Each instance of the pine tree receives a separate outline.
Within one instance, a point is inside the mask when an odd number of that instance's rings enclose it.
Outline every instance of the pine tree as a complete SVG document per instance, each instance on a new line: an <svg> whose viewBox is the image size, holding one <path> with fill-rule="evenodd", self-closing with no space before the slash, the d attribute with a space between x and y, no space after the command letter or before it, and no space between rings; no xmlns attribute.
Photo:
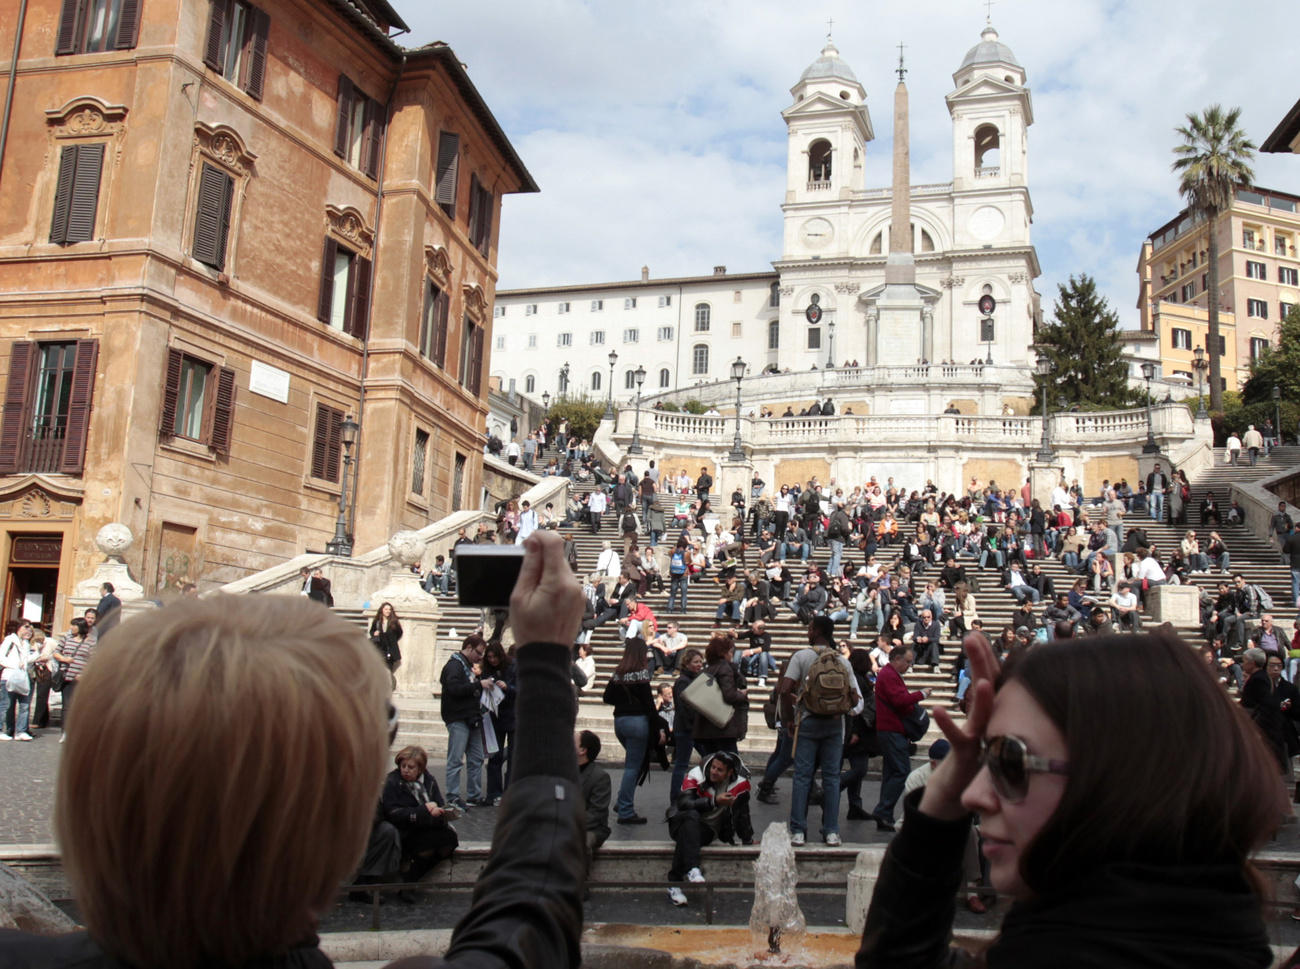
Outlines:
<svg viewBox="0 0 1300 969"><path fill-rule="evenodd" d="M1045 378L1039 375L1036 379L1036 393L1041 394L1043 379L1047 380L1049 406L1057 404L1057 398L1063 398L1067 407L1075 405L1105 409L1128 407L1135 403L1137 396L1127 385L1128 366L1123 360L1118 317L1105 298L1097 293L1095 280L1085 273L1076 278L1070 275L1068 284L1058 284L1058 299L1053 308L1054 322L1040 326L1036 336L1036 345L1053 362L1053 372Z"/></svg>

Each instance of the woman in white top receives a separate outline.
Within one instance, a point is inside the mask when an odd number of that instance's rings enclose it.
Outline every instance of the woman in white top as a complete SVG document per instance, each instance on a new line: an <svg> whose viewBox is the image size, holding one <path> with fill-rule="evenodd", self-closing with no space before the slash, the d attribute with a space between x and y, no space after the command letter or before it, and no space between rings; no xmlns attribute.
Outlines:
<svg viewBox="0 0 1300 969"><path fill-rule="evenodd" d="M596 676L596 668L594 659L591 655L591 648L589 644L584 642L577 645L576 652L575 664L587 678L584 686L578 688L578 693L584 693L593 689Z"/></svg>
<svg viewBox="0 0 1300 969"><path fill-rule="evenodd" d="M619 553L613 550L609 541L603 541L602 549L596 564L596 572L610 578L618 577L621 572L621 561Z"/></svg>
<svg viewBox="0 0 1300 969"><path fill-rule="evenodd" d="M33 625L25 620L15 632L6 637L0 645L0 665L3 669L4 710L0 717L0 740L10 740L29 741L35 738L28 732L29 722L30 694L32 685L26 667L35 658L30 643L33 633ZM5 726L11 709L15 708L14 735L10 737Z"/></svg>

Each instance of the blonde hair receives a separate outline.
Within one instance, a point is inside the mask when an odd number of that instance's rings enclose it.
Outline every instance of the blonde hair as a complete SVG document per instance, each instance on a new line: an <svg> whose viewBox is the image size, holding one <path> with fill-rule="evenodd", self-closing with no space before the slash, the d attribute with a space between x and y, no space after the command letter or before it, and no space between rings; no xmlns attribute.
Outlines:
<svg viewBox="0 0 1300 969"><path fill-rule="evenodd" d="M67 873L85 924L107 952L140 969L184 969L209 964L238 965L311 938L316 915L325 909L363 854L386 762L389 673L361 630L304 597L267 595L183 600L124 622L115 633L112 652L95 654L78 682L77 717L63 754L55 807L55 827Z"/></svg>

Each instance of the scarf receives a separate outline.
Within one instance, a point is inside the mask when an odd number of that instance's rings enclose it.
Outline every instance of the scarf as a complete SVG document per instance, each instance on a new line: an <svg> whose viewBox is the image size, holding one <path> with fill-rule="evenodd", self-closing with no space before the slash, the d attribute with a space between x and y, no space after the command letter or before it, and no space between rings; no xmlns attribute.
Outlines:
<svg viewBox="0 0 1300 969"><path fill-rule="evenodd" d="M1187 969L1264 969L1273 963L1259 900L1234 865L1160 866L1121 863L1108 865L1078 881L1060 896L1017 903L1005 918L999 938L987 952L988 969L1029 969L1050 965L1055 969Z"/></svg>

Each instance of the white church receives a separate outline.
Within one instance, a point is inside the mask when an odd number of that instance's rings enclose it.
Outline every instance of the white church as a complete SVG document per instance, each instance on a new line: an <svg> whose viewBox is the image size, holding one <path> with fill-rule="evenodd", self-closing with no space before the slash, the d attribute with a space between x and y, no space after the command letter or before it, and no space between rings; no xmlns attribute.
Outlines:
<svg viewBox="0 0 1300 969"><path fill-rule="evenodd" d="M869 189L865 180L866 159L875 132L864 87L831 40L791 88L792 102L781 112L788 129L787 185L783 201L783 252L771 271L739 274L718 265L708 275L653 279L645 268L638 280L497 291L490 374L530 396L610 393L623 402L637 390L636 370L641 367L644 399L730 384L733 360L743 360L747 377L843 369L857 373L861 412L923 414L952 409L971 414L1025 413L1032 404L1033 331L1041 306L1032 281L1041 273L1030 232L1033 211L1028 188L1028 129L1034 119L1025 71L991 25L958 65L946 102L952 121L952 182L910 185L907 93L900 64L893 119L893 186ZM781 398L788 380L772 381L773 396L759 392L760 381L749 381L746 399Z"/></svg>

